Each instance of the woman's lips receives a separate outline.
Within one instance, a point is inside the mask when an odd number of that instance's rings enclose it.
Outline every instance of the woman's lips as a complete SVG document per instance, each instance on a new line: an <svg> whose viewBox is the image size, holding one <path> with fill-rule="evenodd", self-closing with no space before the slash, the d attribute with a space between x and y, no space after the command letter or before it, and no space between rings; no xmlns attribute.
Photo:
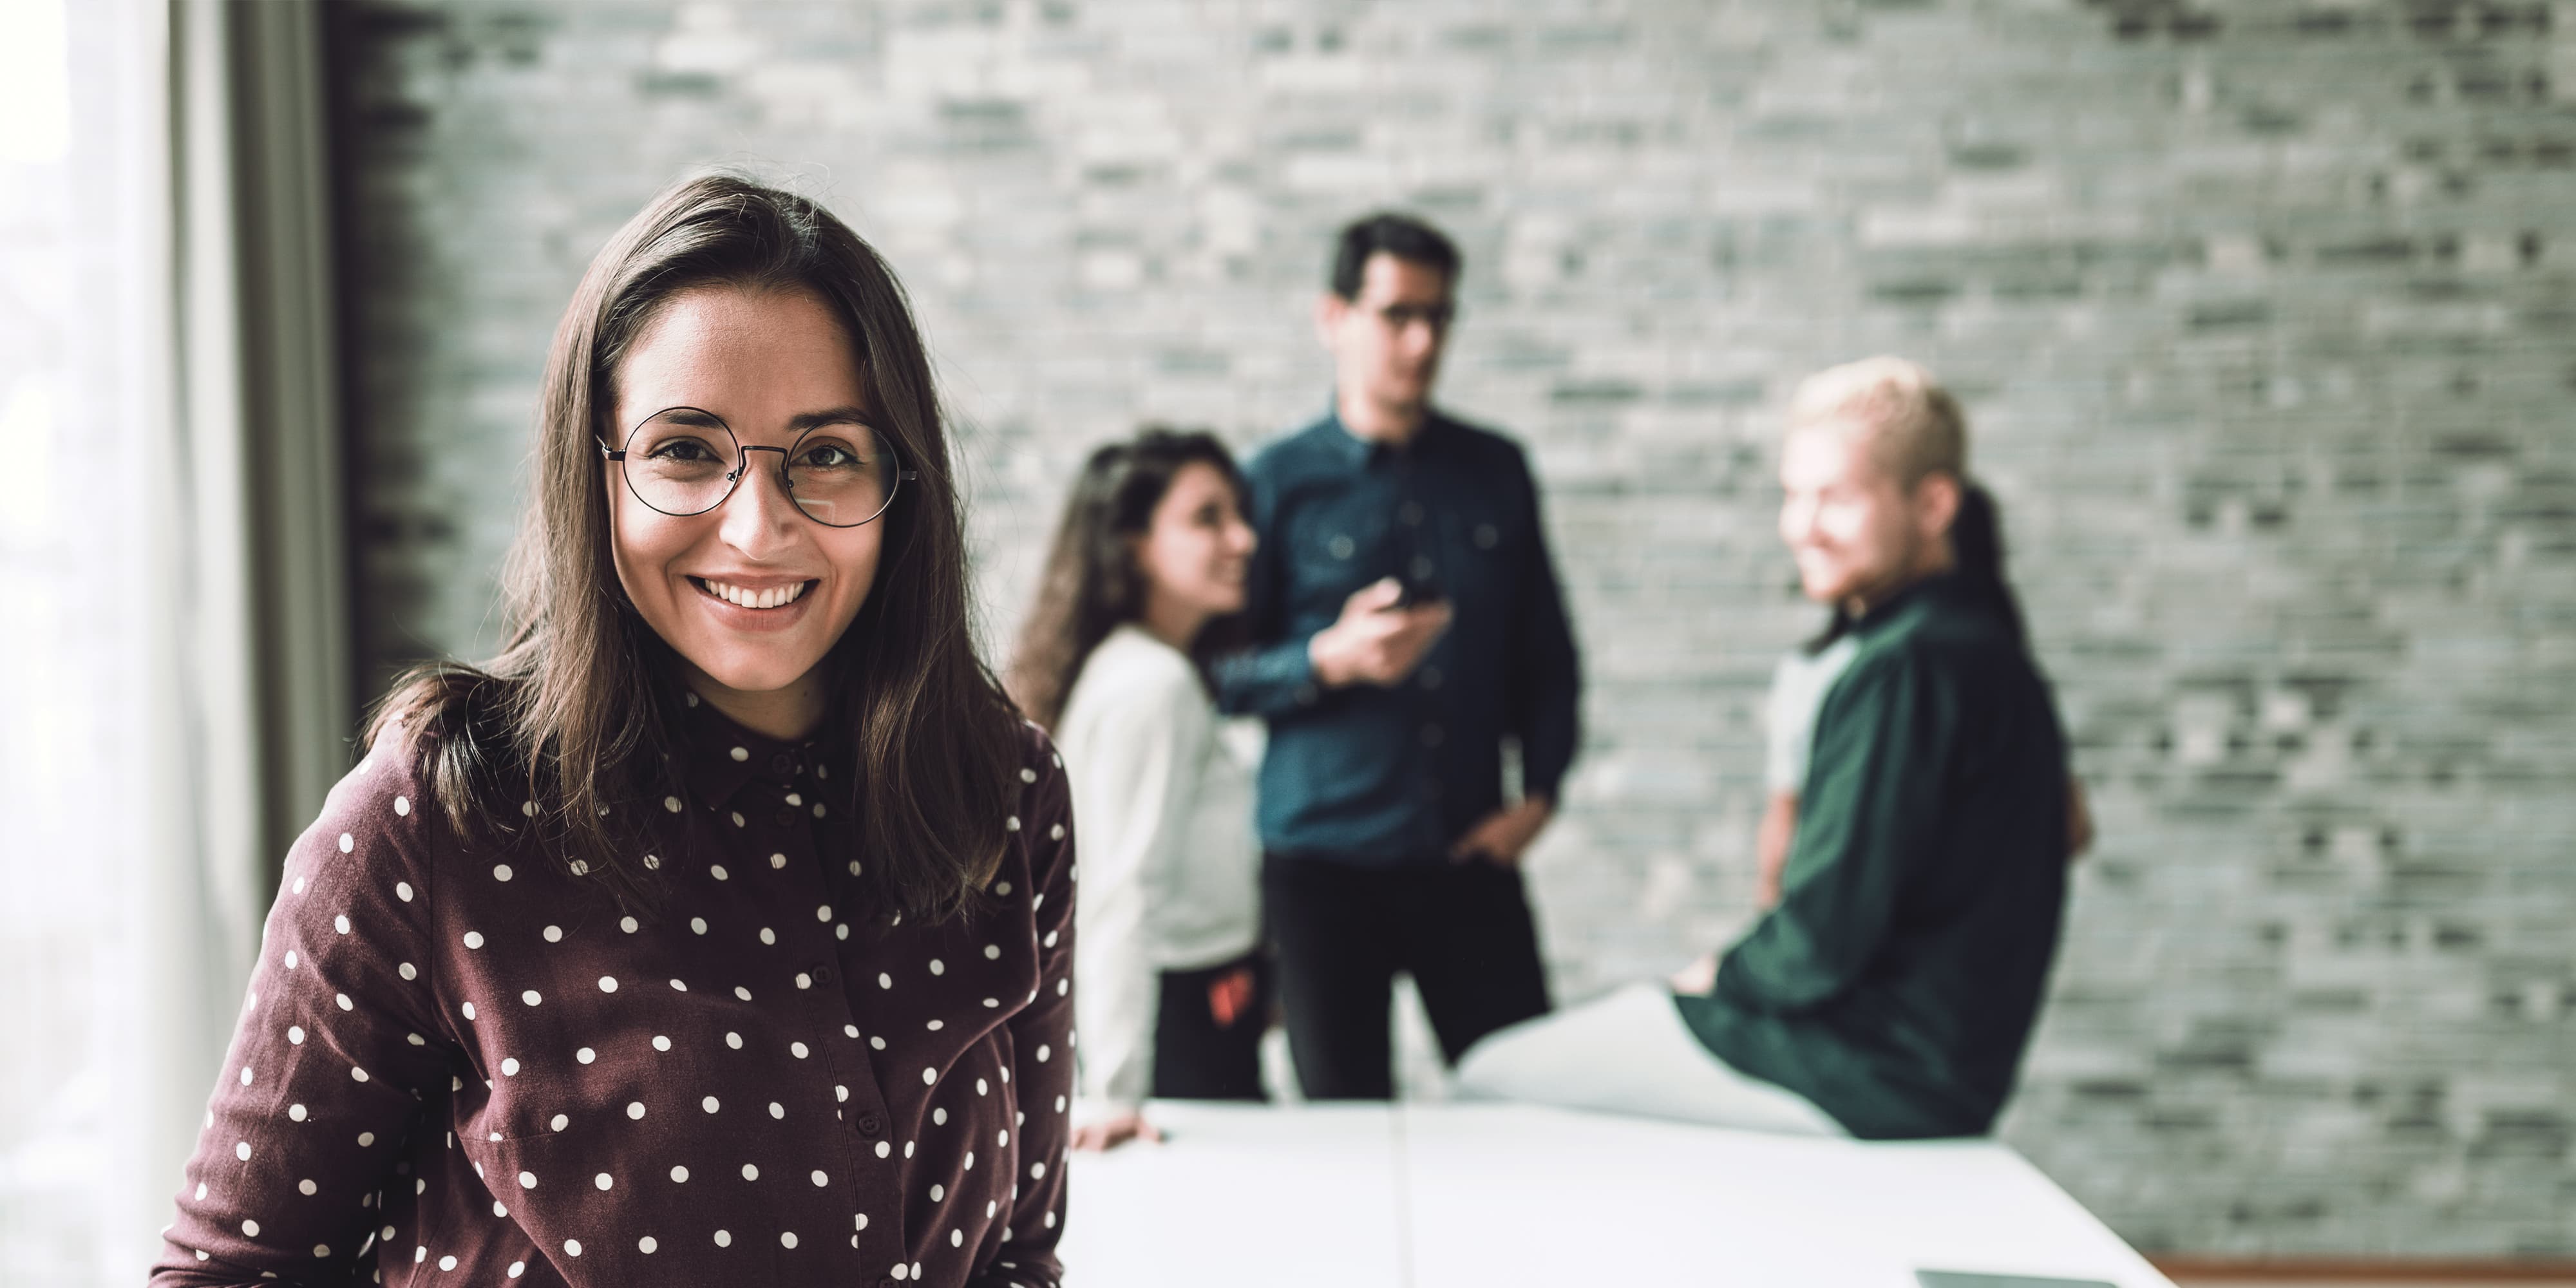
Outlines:
<svg viewBox="0 0 2576 1288"><path fill-rule="evenodd" d="M779 587L751 589L689 576L688 582L700 600L722 625L739 630L761 632L784 630L800 621L813 601L820 581L810 580ZM755 603L784 594L792 597L768 607L751 607L728 598L717 587Z"/></svg>
<svg viewBox="0 0 2576 1288"><path fill-rule="evenodd" d="M724 579L692 576L690 580L705 593L741 607L763 610L781 607L795 600L817 583L810 579L790 580L735 581Z"/></svg>

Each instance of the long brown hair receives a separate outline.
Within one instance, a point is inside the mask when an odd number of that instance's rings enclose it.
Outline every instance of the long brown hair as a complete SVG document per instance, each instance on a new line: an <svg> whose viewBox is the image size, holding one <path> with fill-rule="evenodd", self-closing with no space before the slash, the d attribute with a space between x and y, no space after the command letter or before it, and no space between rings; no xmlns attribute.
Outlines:
<svg viewBox="0 0 2576 1288"><path fill-rule="evenodd" d="M1009 673L1010 691L1031 720L1047 729L1055 726L1072 687L1088 657L1117 626L1142 618L1148 586L1129 542L1150 529L1154 512L1183 468L1196 462L1212 466L1223 475L1241 501L1244 483L1230 453L1214 435L1148 426L1130 440L1103 445L1091 454L1073 486L1042 574L1038 597L1025 624ZM1240 640L1240 616L1228 616L1205 626L1190 651L1205 678L1208 659Z"/></svg>
<svg viewBox="0 0 2576 1288"><path fill-rule="evenodd" d="M1021 754L1016 716L971 644L960 503L924 349L902 288L874 250L818 203L729 174L685 179L657 196L598 252L552 340L537 428L534 496L504 576L510 628L504 651L481 667L441 662L414 669L379 706L368 741L397 725L416 731L430 788L459 835L542 848L625 899L651 906L657 888L629 857L687 763L673 751L679 681L673 652L639 616L615 573L599 441L610 436L618 365L659 307L680 292L708 286L808 292L831 308L856 350L872 414L912 474L887 513L877 577L859 613L828 655L834 688L820 738L853 750L859 768L846 788L870 886L898 910L939 918L966 906L1000 863Z"/></svg>

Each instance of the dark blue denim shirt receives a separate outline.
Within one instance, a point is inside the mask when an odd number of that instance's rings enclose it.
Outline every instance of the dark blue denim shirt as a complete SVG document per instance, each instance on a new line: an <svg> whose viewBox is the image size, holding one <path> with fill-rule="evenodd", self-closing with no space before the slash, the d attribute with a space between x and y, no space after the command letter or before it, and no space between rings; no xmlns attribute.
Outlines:
<svg viewBox="0 0 2576 1288"><path fill-rule="evenodd" d="M1332 415L1262 451L1248 466L1251 520L1261 539L1250 568L1248 608L1254 648L1218 666L1219 703L1227 713L1264 716L1271 735L1259 782L1258 829L1268 851L1368 866L1445 862L1450 845L1503 802L1502 747L1507 738L1519 744L1524 794L1555 798L1577 747L1580 679L1577 654L1547 547L1536 486L1519 448L1503 436L1433 413L1403 450L1360 440ZM1392 688L1360 685L1328 690L1317 684L1308 655L1309 638L1336 621L1351 593L1399 573L1433 586L1453 606L1453 623L1408 680Z"/></svg>

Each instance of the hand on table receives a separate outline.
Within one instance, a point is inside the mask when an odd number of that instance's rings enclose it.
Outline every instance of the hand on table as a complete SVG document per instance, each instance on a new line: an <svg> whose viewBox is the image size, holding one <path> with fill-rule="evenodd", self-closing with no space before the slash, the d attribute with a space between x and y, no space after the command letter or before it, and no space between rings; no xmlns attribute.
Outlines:
<svg viewBox="0 0 2576 1288"><path fill-rule="evenodd" d="M1103 1153L1135 1139L1159 1144L1164 1137L1138 1110L1123 1110L1096 1121L1079 1123L1074 1127L1071 1138L1072 1149Z"/></svg>
<svg viewBox="0 0 2576 1288"><path fill-rule="evenodd" d="M1668 982L1677 994L1704 996L1713 991L1719 967L1719 956L1713 952L1671 976Z"/></svg>

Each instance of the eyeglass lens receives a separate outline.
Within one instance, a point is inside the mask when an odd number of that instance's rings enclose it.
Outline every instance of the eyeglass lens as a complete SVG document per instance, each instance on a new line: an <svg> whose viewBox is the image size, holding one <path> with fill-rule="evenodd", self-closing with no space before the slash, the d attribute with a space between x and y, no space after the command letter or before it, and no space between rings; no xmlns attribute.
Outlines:
<svg viewBox="0 0 2576 1288"><path fill-rule="evenodd" d="M646 420L629 435L621 468L636 497L657 511L676 516L701 514L723 502L750 466L749 455L720 418L692 409L669 409ZM881 434L862 424L841 423L812 427L784 452L783 474L788 493L809 517L830 526L856 526L878 517L890 503L897 480L892 451Z"/></svg>

